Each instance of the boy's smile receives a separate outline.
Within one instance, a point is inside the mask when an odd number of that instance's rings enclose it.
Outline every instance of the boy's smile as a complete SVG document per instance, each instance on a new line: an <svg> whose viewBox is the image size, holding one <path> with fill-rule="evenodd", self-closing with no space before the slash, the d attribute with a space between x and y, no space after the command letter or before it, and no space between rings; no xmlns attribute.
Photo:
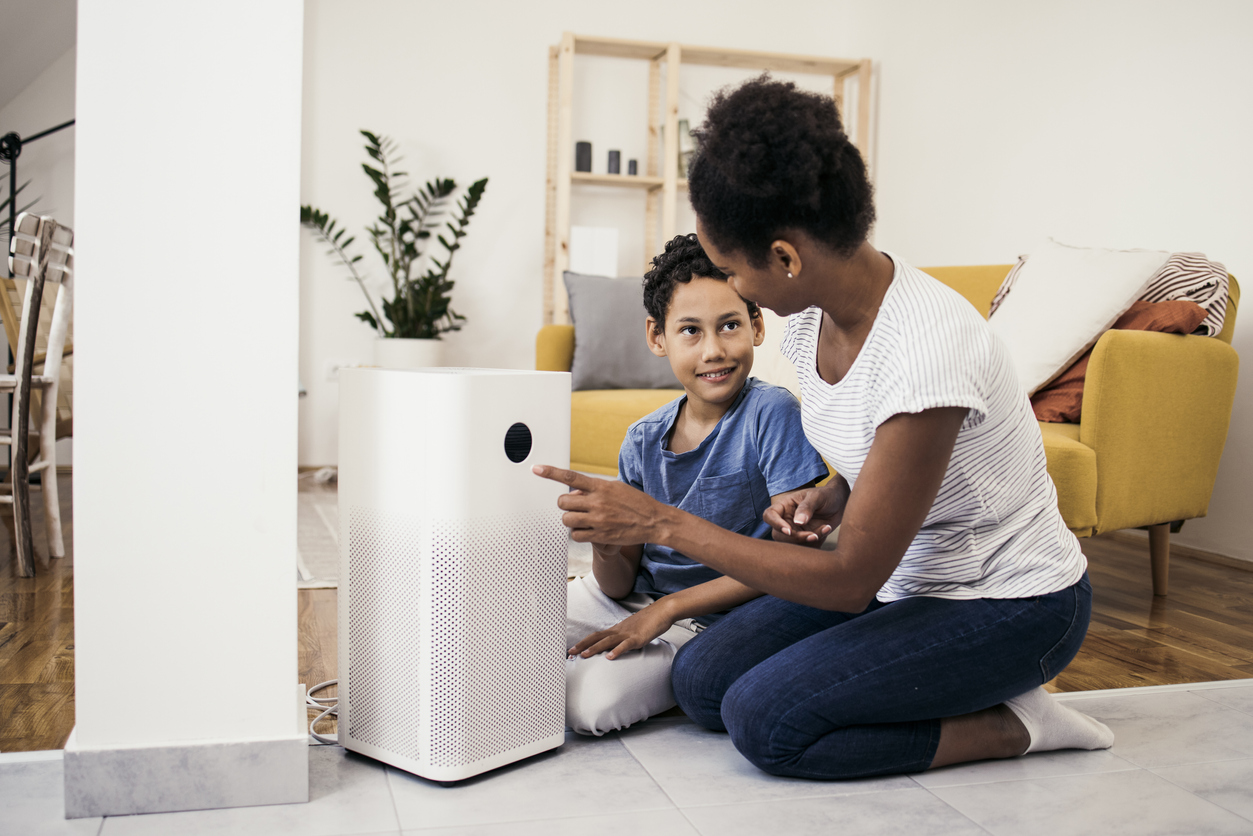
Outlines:
<svg viewBox="0 0 1253 836"><path fill-rule="evenodd" d="M729 379L734 370L732 367L718 370L719 371L698 374L697 376L708 382L722 382Z"/></svg>
<svg viewBox="0 0 1253 836"><path fill-rule="evenodd" d="M762 343L764 328L760 317L750 317L746 303L724 280L693 276L691 282L676 283L666 316L664 333L655 333L655 320L648 318L648 347L659 356L667 356L676 377L686 390L690 405L704 418L718 418L725 412L742 388L752 368L754 347Z"/></svg>

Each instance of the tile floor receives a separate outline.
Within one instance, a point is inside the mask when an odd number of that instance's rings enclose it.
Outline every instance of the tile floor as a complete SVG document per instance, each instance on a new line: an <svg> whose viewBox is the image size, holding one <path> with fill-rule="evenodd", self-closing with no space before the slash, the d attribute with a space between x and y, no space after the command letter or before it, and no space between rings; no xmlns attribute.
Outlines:
<svg viewBox="0 0 1253 836"><path fill-rule="evenodd" d="M333 747L315 747L310 754L310 802L306 804L67 821L62 817L60 752L0 755L0 835L85 834L96 836L235 834L493 836L500 834L688 835L793 834L1029 834L1253 834L1253 680L1067 694L1060 697L1109 724L1118 736L1114 749L1103 752L1060 752L942 769L919 775L834 783L773 778L752 768L735 751L725 735L707 732L680 717L658 719L601 739L570 737L561 749L451 787L440 786Z"/></svg>

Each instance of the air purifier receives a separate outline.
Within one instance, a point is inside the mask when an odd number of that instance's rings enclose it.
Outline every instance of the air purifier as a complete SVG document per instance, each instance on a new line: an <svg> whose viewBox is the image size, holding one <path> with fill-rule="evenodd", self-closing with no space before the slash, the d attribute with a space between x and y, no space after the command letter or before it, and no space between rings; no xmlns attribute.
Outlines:
<svg viewBox="0 0 1253 836"><path fill-rule="evenodd" d="M340 371L339 451L340 583L338 599L339 741L347 748L434 781L457 781L559 746L564 741L565 593L568 541L556 500L567 488L531 473L535 463L569 467L570 381L569 373L437 368L410 371L352 367Z"/></svg>

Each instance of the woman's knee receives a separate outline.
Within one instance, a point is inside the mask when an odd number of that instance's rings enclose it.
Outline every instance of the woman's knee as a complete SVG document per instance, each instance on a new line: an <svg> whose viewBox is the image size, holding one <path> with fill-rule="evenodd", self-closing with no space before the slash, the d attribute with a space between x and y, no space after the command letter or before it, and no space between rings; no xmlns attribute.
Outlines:
<svg viewBox="0 0 1253 836"><path fill-rule="evenodd" d="M864 772L862 765L848 761L842 747L823 746L821 770L816 773L812 749L833 734L838 736L842 729L808 714L803 707L788 699L790 688L768 672L757 671L738 680L728 691L723 700L722 715L731 740L743 757L762 771L778 776L823 779L854 777Z"/></svg>
<svg viewBox="0 0 1253 836"><path fill-rule="evenodd" d="M727 692L722 701L722 719L734 745L749 762L765 772L776 775L793 775L796 762L803 753L805 748L790 744L789 735L780 735L781 713L779 703L749 675L738 680Z"/></svg>
<svg viewBox="0 0 1253 836"><path fill-rule="evenodd" d="M679 693L686 694L693 689L696 684L695 669L699 664L693 658L692 648L698 644L695 640L679 648L674 660L671 671L672 683L676 697L682 705Z"/></svg>
<svg viewBox="0 0 1253 836"><path fill-rule="evenodd" d="M710 675L710 666L701 651L702 644L699 636L679 649L671 670L671 679L675 700L679 706L690 719L706 728L717 731L725 730L720 715L721 694L717 693L718 688L716 679Z"/></svg>
<svg viewBox="0 0 1253 836"><path fill-rule="evenodd" d="M853 779L916 771L926 767L911 767L912 760L902 765L900 758L907 748L892 746L893 737L873 739L876 732L865 726L841 725L830 720L829 715L806 712L805 706L786 700L787 687L768 677L745 676L729 689L723 701L722 716L731 740L743 757L762 771L778 776L825 780Z"/></svg>

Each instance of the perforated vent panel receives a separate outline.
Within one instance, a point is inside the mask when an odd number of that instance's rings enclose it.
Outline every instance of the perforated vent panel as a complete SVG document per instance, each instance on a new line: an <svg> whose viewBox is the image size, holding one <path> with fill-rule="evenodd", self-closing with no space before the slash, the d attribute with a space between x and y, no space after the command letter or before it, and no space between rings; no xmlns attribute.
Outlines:
<svg viewBox="0 0 1253 836"><path fill-rule="evenodd" d="M464 766L564 731L564 651L566 532L555 512L434 524L431 548L431 673L429 762L437 766Z"/></svg>
<svg viewBox="0 0 1253 836"><path fill-rule="evenodd" d="M359 508L349 509L349 620L348 733L352 738L417 760L420 752L420 705L417 695L420 660L420 626L417 604L420 599L420 574L424 535L423 524L417 520L386 515Z"/></svg>
<svg viewBox="0 0 1253 836"><path fill-rule="evenodd" d="M352 506L349 510L348 734L352 739L435 766L462 767L560 733L564 730L564 639L567 536L558 511L453 521L433 521L394 516ZM423 623L427 630L427 658L422 658ZM421 587L425 567L430 586Z"/></svg>

